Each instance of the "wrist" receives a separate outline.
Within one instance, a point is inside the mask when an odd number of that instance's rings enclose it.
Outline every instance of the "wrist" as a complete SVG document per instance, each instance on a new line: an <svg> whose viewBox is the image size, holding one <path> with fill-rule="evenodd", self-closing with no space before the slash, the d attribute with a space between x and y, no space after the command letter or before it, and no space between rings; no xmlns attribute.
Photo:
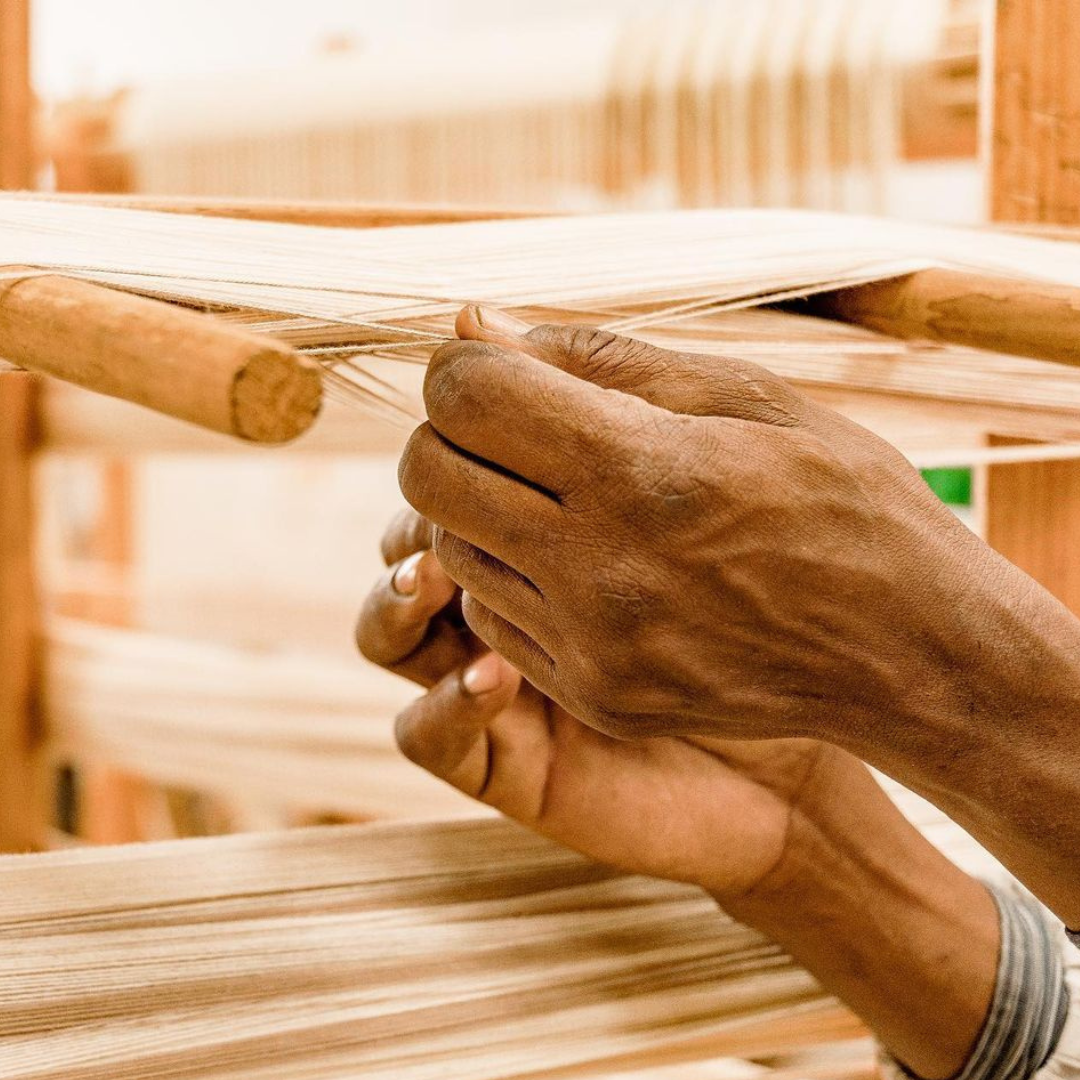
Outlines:
<svg viewBox="0 0 1080 1080"><path fill-rule="evenodd" d="M1080 792L1080 746L1074 738L1075 719L1080 712L1080 623L1071 612L1015 567L970 535L952 553L953 562L965 561L964 573L950 571L943 555L937 558L947 568L933 580L933 593L913 597L925 620L907 653L916 659L890 707L863 718L853 717L832 733L836 743L927 797L978 838L1065 921L1080 921L1080 863L1080 819L1068 812Z"/></svg>
<svg viewBox="0 0 1080 1080"><path fill-rule="evenodd" d="M793 813L790 840L783 859L757 886L738 897L717 895L718 901L732 916L776 941L874 1030L883 1044L922 1077L949 1077L964 1065L983 1026L995 985L1000 934L996 907L986 888L954 867L905 820L867 774L881 801L861 791L836 790L833 802L849 809L826 820Z"/></svg>

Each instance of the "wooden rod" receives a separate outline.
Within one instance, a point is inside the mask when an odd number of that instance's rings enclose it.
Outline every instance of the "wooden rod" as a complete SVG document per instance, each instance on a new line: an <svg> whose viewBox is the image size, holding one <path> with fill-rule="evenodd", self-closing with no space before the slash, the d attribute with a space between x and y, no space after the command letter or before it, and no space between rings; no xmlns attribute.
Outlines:
<svg viewBox="0 0 1080 1080"><path fill-rule="evenodd" d="M992 277L947 270L931 269L876 283L852 287L811 297L805 304L811 314L857 324L897 338L950 343L1080 367L1080 290L1035 282Z"/></svg>
<svg viewBox="0 0 1080 1080"><path fill-rule="evenodd" d="M297 437L311 426L321 406L322 382L319 367L282 343L229 326L189 310L53 274L0 280L0 355L25 369L52 376L113 397L121 398L208 429L258 443L282 443Z"/></svg>

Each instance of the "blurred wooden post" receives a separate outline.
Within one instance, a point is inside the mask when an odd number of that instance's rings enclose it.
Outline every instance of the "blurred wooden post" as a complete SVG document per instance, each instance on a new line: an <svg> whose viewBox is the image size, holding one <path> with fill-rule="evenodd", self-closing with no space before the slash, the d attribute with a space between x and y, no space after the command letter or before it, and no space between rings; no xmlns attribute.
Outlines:
<svg viewBox="0 0 1080 1080"><path fill-rule="evenodd" d="M147 808L156 791L150 782L104 763L80 762L78 768L78 829L80 838L92 843L109 844L168 837L150 835L146 828ZM99 474L99 503L86 554L96 562L116 568L122 573L130 570L134 560L134 480L131 462L111 457L95 464ZM113 597L64 597L64 612L68 615L114 626L131 625L133 615L127 594Z"/></svg>
<svg viewBox="0 0 1080 1080"><path fill-rule="evenodd" d="M0 373L0 851L26 851L42 847L47 819L43 794L36 707L38 627L34 577L32 469L36 378L20 373Z"/></svg>
<svg viewBox="0 0 1080 1080"><path fill-rule="evenodd" d="M0 189L22 189L31 187L34 173L34 154L32 144L32 95L30 75L30 51L29 44L30 0L3 0L0 4Z"/></svg>
<svg viewBox="0 0 1080 1080"><path fill-rule="evenodd" d="M1080 70L1075 51L1080 38L1080 0L998 0L995 31L990 173L990 208L995 221L1064 225L1080 222ZM1080 531L1080 462L1067 462L990 466L982 476L983 522L987 541L1071 607L1080 613L1080 555L1076 546Z"/></svg>
<svg viewBox="0 0 1080 1080"><path fill-rule="evenodd" d="M37 655L37 616L33 544L32 458L35 435L35 379L22 373L0 372L0 851L23 851L41 847L45 836L46 818L37 750L39 740L36 719ZM32 106L29 59L29 0L2 0L0 7L0 188L30 187L34 168L31 141Z"/></svg>

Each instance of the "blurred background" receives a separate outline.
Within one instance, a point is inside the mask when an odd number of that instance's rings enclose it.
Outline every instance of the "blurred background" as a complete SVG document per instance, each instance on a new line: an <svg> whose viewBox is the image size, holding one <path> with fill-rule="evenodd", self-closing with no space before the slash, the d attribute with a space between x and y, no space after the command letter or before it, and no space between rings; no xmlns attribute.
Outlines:
<svg viewBox="0 0 1080 1080"><path fill-rule="evenodd" d="M969 221L981 216L983 200L974 158L980 4L975 0L916 0L900 6L880 0L764 0L750 5L729 0L560 0L499 4L484 0L403 0L397 4L319 0L302 4L199 0L178 4L141 4L131 0L34 0L34 77L48 132L44 182L68 190L119 190L303 198L450 200L579 209L618 205L816 205Z"/></svg>
<svg viewBox="0 0 1080 1080"><path fill-rule="evenodd" d="M971 223L985 218L976 121L983 3L973 0L526 0L304 0L191 0L170 4L125 0L0 0L8 31L29 11L32 100L30 137L9 123L0 153L9 185L76 193L579 211L714 206L797 206ZM351 626L366 589L379 571L378 534L400 502L394 475L405 433L358 416L354 453L315 443L272 455L198 446L179 433L137 450L141 419L131 411L101 413L76 392L49 393L45 417L67 449L41 455L36 470L39 578L50 640L46 656L48 708L61 734L58 830L94 841L209 832L348 816L468 812L468 805L394 756L389 719L412 689L367 667L352 653ZM332 761L343 725L367 730L385 782L343 795L345 761ZM948 469L931 477L942 496L962 505L970 500L970 474ZM0 105L14 101L21 69L10 46L0 70ZM307 736L302 766L291 755Z"/></svg>

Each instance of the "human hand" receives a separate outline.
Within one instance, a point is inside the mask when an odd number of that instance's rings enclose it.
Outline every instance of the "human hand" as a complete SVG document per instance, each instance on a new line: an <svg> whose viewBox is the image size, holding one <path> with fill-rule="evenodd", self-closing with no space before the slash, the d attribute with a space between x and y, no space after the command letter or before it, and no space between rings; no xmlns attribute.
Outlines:
<svg viewBox="0 0 1080 1080"><path fill-rule="evenodd" d="M773 937L867 1021L902 1059L928 1077L958 1072L986 1015L998 946L995 908L984 889L942 858L897 811L862 764L834 746L802 740L727 742L693 736L631 741L611 738L586 725L534 688L469 630L460 616L461 594L430 549L433 529L424 519L409 511L397 518L384 537L383 553L389 569L367 598L357 628L358 645L369 659L430 689L397 720L397 740L410 759L456 787L537 831L602 862L632 871L694 883L709 891L733 916Z"/></svg>
<svg viewBox="0 0 1080 1080"><path fill-rule="evenodd" d="M463 614L474 632L560 705L601 732L627 737L659 734L834 737L840 728L898 718L925 689L924 675L948 650L944 626L933 621L957 586L969 581L986 550L943 508L904 457L870 432L813 402L763 369L740 360L670 352L590 329L550 326L529 330L498 314L466 309L458 321L460 337L433 356L424 388L430 421L414 433L400 465L402 490L415 508L438 525L434 543L444 568L468 593Z"/></svg>
<svg viewBox="0 0 1080 1080"><path fill-rule="evenodd" d="M471 632L460 617L461 594L430 549L432 526L409 510L394 520L383 540L383 553L389 569L367 598L356 630L359 647L367 658L430 689L397 720L397 739L407 757L457 788L546 835L589 856L622 869L698 884L723 901L768 890L788 875L788 846L798 846L817 828L840 787L876 788L863 765L834 748L803 740L763 744L668 737L635 742L613 739L587 726L537 690Z"/></svg>

